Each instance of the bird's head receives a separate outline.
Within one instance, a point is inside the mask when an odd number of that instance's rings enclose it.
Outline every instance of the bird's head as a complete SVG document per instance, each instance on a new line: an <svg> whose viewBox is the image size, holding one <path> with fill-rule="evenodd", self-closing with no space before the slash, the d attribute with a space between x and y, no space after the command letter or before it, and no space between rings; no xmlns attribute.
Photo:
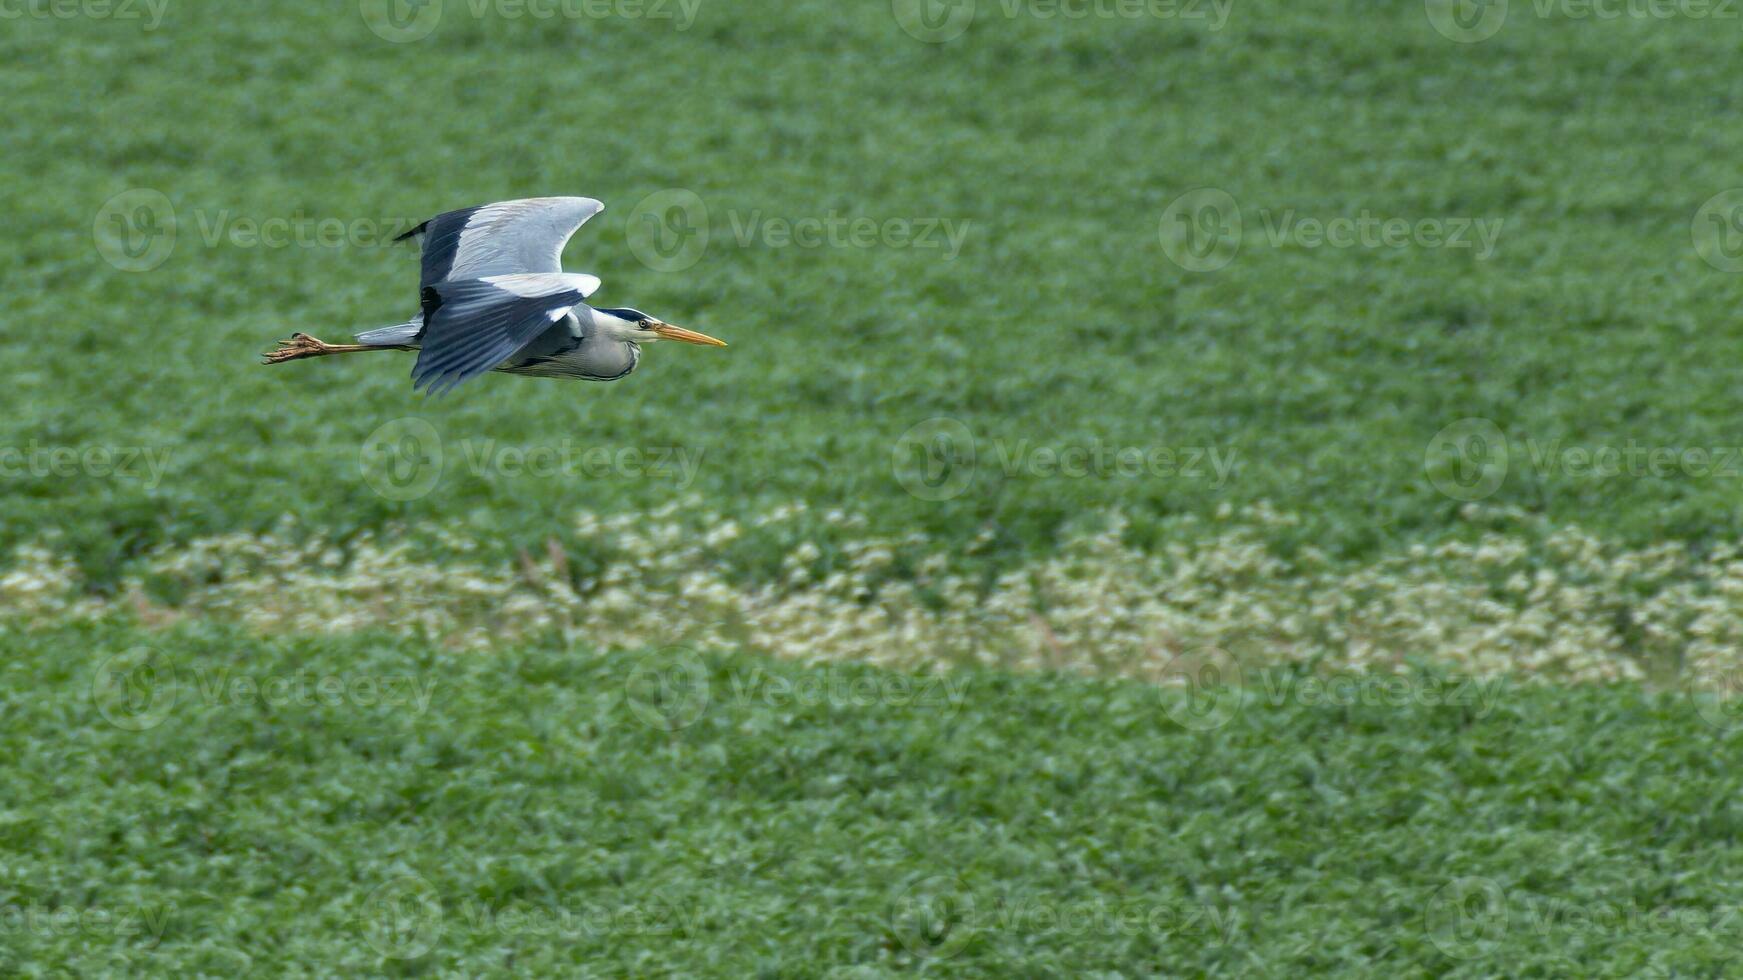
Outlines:
<svg viewBox="0 0 1743 980"><path fill-rule="evenodd" d="M627 308L595 309L599 320L606 329L621 340L640 344L663 340L671 340L706 346L727 347L726 343L715 338L666 323L634 309Z"/></svg>

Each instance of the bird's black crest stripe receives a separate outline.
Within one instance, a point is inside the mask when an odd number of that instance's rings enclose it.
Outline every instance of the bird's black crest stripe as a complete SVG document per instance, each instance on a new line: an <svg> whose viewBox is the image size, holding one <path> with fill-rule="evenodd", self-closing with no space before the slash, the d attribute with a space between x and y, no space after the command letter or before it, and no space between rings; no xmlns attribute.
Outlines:
<svg viewBox="0 0 1743 980"><path fill-rule="evenodd" d="M431 223L430 221L425 221L414 228L396 237L393 241L396 243L406 241L420 234L424 233Z"/></svg>
<svg viewBox="0 0 1743 980"><path fill-rule="evenodd" d="M637 310L630 308L599 308L600 312L633 322L638 322L649 319L647 315Z"/></svg>

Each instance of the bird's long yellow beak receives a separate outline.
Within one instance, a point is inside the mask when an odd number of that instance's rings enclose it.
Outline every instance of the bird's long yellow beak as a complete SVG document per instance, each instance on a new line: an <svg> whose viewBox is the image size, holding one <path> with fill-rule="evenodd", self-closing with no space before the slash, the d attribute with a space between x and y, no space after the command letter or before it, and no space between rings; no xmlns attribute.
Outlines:
<svg viewBox="0 0 1743 980"><path fill-rule="evenodd" d="M661 322L654 324L651 328L660 338L705 346L726 347L729 345L718 339L703 334L665 323Z"/></svg>

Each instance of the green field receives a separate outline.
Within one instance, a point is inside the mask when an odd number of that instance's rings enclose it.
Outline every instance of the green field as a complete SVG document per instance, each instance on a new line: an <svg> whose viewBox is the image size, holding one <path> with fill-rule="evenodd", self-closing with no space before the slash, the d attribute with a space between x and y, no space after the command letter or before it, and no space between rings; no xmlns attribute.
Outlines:
<svg viewBox="0 0 1743 980"><path fill-rule="evenodd" d="M1733 942L1727 704L1705 700L1743 679L1743 393L1728 367L1743 335L1743 136L1731 125L1743 15L1728 4L1602 4L1385 0L1081 3L1003 0L748 3L743 0L347 0L255 10L208 0L0 1L6 149L0 156L0 629L10 654L4 737L29 794L0 810L0 909L175 909L161 941L15 926L0 973L86 970L463 973L583 966L601 974L1163 973L1722 971ZM387 240L441 210L535 195L591 195L609 207L569 245L567 267L602 277L601 306L630 306L730 341L729 350L652 346L634 377L607 386L488 376L438 400L414 394L403 354L262 367L258 354L299 329L335 342L415 311L416 252ZM160 726L129 733L101 719L100 664L142 645L193 671L440 679L427 711L256 710L184 697ZM677 648L726 677L968 677L967 699L947 717L891 704L785 712L742 697L671 733L623 723L620 697L641 658ZM941 949L901 942L891 895L933 874L958 875L985 910L1238 910L1243 927L1218 941L1174 931L975 926ZM1439 676L1507 686L1493 712L1393 703L1348 711L1264 693L1275 677L1380 678L1394 671L1414 693ZM555 938L466 920L467 909L644 911L649 904L686 913L677 940L643 930ZM432 889L448 927L427 949L369 941L370 894L407 873ZM1470 878L1504 890L1510 925L1448 954L1432 896ZM1198 731L1166 711L1169 697L1212 697L1210 666L1249 693L1229 725ZM1663 932L1607 917L1621 907L1713 916ZM1546 907L1600 923L1528 927Z"/></svg>
<svg viewBox="0 0 1743 980"><path fill-rule="evenodd" d="M695 20L476 18L459 1L427 40L385 43L347 3L257 14L177 0L155 32L133 21L16 19L0 38L0 80L10 94L3 263L9 337L2 442L9 446L146 448L169 454L162 480L21 475L10 481L5 536L14 543L54 524L97 572L163 542L268 525L287 512L341 531L425 518L464 521L514 543L535 541L578 509L639 510L676 494L677 476L542 478L451 465L438 492L408 504L383 500L361 480L356 456L372 430L401 416L427 419L450 444L489 439L504 447L680 449L703 457L689 486L729 514L793 500L866 512L880 528L920 529L952 546L996 526L1001 551L1032 551L1084 513L1120 506L1144 529L1169 515L1266 500L1305 511L1304 537L1340 555L1456 533L1456 505L1424 479L1423 456L1436 432L1462 417L1492 418L1523 456L1493 499L1634 540L1730 540L1740 527L1736 475L1598 478L1532 466L1526 446L1735 447L1739 395L1720 366L1737 346L1740 277L1702 262L1690 237L1701 204L1736 183L1737 136L1716 117L1743 86L1727 67L1743 36L1698 20L1581 22L1517 15L1490 41L1456 45L1434 31L1420 3L1238 4L1221 32L1193 20L1049 20L990 9L956 42L923 45L900 31L887 4L704 2ZM412 251L373 243L435 212L502 198L561 193L594 195L611 209L571 245L569 263L605 279L601 301L629 304L731 340L731 352L655 348L632 384L579 386L497 378L440 402L413 395L404 359L255 368L256 354L297 328L327 336L399 321L416 307ZM954 417L985 443L1221 450L1238 461L1232 478L1006 475L990 445L972 491L945 502L914 500L892 476L891 452L906 429L935 416ZM1496 249L1273 247L1261 216L1500 220ZM969 231L953 261L945 248L780 247L738 234L753 221L831 215L952 223ZM1237 259L1216 273L1186 273L1169 259L1158 230L1170 201L1201 186L1227 190L1249 225ZM108 199L136 187L161 191L175 207L176 250L152 272L124 273L105 263L90 233ZM714 227L705 255L682 273L647 269L625 245L626 221L646 196L676 188L702 197ZM364 222L364 233L338 247L237 247L231 237L272 220Z"/></svg>
<svg viewBox="0 0 1743 980"><path fill-rule="evenodd" d="M605 657L559 648L502 649L486 659L379 636L322 643L201 630L149 636L102 628L9 636L4 741L13 788L0 820L11 928L0 965L11 976L51 967L176 975L301 972L643 976L1106 975L1715 975L1736 970L1743 892L1729 870L1740 855L1736 730L1711 729L1682 702L1625 688L1478 686L1417 674L1396 698L1369 691L1309 697L1305 673L1269 677L1242 700L1191 701L1149 686L966 670L943 681L849 667L802 669L759 658L658 653ZM105 663L118 652L130 670L152 657L153 684L113 687Z"/></svg>

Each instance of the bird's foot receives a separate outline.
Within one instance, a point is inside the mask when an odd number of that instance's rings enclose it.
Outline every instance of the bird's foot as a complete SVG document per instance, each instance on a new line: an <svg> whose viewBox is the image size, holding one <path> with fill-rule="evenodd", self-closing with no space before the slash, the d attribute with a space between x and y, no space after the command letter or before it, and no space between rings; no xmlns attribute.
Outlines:
<svg viewBox="0 0 1743 980"><path fill-rule="evenodd" d="M336 352L332 346L314 337L299 332L293 335L289 340L281 341L277 349L263 354L263 363L272 364L305 358L321 356Z"/></svg>

